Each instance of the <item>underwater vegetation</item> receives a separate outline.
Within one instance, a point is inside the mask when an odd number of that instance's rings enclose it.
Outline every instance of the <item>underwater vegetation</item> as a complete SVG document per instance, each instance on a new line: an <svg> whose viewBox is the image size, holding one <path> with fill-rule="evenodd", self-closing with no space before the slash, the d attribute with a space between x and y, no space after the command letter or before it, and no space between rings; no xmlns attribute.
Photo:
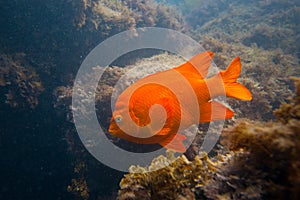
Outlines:
<svg viewBox="0 0 300 200"><path fill-rule="evenodd" d="M200 157L196 156L191 162L184 155L176 159L169 153L168 157L160 156L153 160L152 164L147 168L136 166L130 167L131 173L124 176L120 183L120 187L118 199L122 200L147 199L295 199L299 199L300 191L300 161L299 159L300 147L300 78L293 78L296 90L295 94L289 103L283 103L274 113L279 121L273 122L262 122L245 120L241 120L235 125L223 131L221 142L229 151L218 155L209 159L205 153L200 153ZM156 171L150 171L166 163L170 165Z"/></svg>
<svg viewBox="0 0 300 200"><path fill-rule="evenodd" d="M17 2L12 1L4 2L1 11L2 14L1 21L6 28L0 31L1 36L0 41L2 52L10 54L17 53L25 53L28 58L36 63L39 69L39 72L44 74L46 81L61 83L63 85L70 84L83 59L88 53L94 47L105 39L113 35L132 28L148 26L155 26L169 28L180 31L185 29L185 23L182 16L173 9L168 6L157 3L153 0L139 0L135 1L125 0L76 0L72 1L66 0L54 0L44 4L36 0L21 0ZM53 88L48 89L53 91Z"/></svg>
<svg viewBox="0 0 300 200"><path fill-rule="evenodd" d="M125 30L132 29L136 27L144 27L148 26L153 27L153 26L166 27L171 28L177 30L184 30L184 23L183 17L179 14L177 14L176 10L170 7L163 4L159 4L152 0L116 0L112 1L108 0L79 0L71 3L73 7L75 12L80 14L74 18L74 24L79 28L86 28L90 31L107 31L100 34L109 35L120 32L121 30Z"/></svg>
<svg viewBox="0 0 300 200"><path fill-rule="evenodd" d="M207 20L200 26L195 29L198 34L205 35L209 35L218 40L233 43L241 43L251 48L254 45L265 50L281 49L284 54L290 54L296 57L300 58L299 50L300 38L299 22L300 16L300 5L299 1L293 0L280 1L260 0L249 1L247 2L240 0L235 1L227 0L219 0L207 3L214 8L211 8L219 11L215 12L208 12L205 6L195 6L190 9L204 9L213 18L203 18ZM203 12L195 12L196 14L191 16L193 20L201 17ZM198 24L194 21L188 24Z"/></svg>
<svg viewBox="0 0 300 200"><path fill-rule="evenodd" d="M206 49L215 52L214 61L220 69L230 62L233 54L240 56L243 67L241 82L251 89L253 96L252 102L238 102L231 98L229 102L236 112L236 117L246 117L250 119L258 119L266 121L274 118L271 111L276 108L292 94L292 84L288 77L300 75L300 68L299 64L300 52L299 48L300 40L299 24L300 14L300 6L299 2L294 0L278 1L260 0L248 1L236 0L238 1L226 0L207 1L201 0L186 0L173 2L181 10L187 23L188 31L192 37L199 41Z"/></svg>
<svg viewBox="0 0 300 200"><path fill-rule="evenodd" d="M300 14L299 1L295 0L216 0L212 1L198 0L175 1L178 7L165 5L170 1L157 3L153 0L52 0L46 3L38 0L2 1L0 8L1 21L0 38L0 97L2 118L0 128L1 136L0 145L4 150L1 161L0 177L6 177L7 181L2 181L0 192L0 199L71 199L104 199L114 199L112 190L117 190L119 180L124 175L99 164L84 148L74 127L71 110L72 90L73 80L83 59L93 47L114 34L137 27L150 26L170 28L187 33L202 44L206 49L215 52L214 62L223 70L234 56L240 56L243 68L239 81L251 90L254 99L250 102L242 102L231 99L227 102L235 112L235 118L226 122L232 126L224 131L221 143L209 156L203 154L199 157L195 157L205 133L205 123L199 133L199 138L193 142L191 150L175 160L170 153L165 157L161 156L155 160L150 168L154 168L161 163L173 161L169 166L156 172L127 174L121 183L118 199L161 198L168 194L170 199L280 199L299 199L299 136L299 80L295 79L296 87L288 77L293 76L300 76L299 55L300 34L299 30ZM111 115L110 98L116 82L127 71L127 67L141 66L145 68L162 65L176 66L184 61L170 54L145 54L149 58L131 60L130 55L124 63L116 62L107 69L99 83L96 99L97 114L101 119L101 125L105 130L108 126ZM107 135L112 142L133 151L137 148ZM146 168L132 167L131 172L145 172ZM123 83L121 90L130 85L129 81ZM288 102L292 95L296 88L296 96ZM82 100L89 94L83 91ZM94 74L89 74L86 77L87 81ZM94 72L99 69L95 65ZM163 183L165 177L168 184Z"/></svg>
<svg viewBox="0 0 300 200"><path fill-rule="evenodd" d="M0 72L1 116L1 124L0 128L1 136L0 146L8 151L16 149L12 154L6 153L1 160L1 177L8 177L12 180L2 184L0 190L0 199L19 199L27 197L31 199L69 199L72 193L78 189L77 185L86 184L89 190L83 190L81 186L80 192L75 193L79 196L87 196L84 191L88 191L89 198L96 198L109 193L117 187L118 179L110 176L120 176L120 173L106 168L91 157L82 146L72 122L72 115L69 111L71 104L71 98L55 98L67 96L71 97L72 82L83 59L93 47L108 37L119 32L142 26L155 26L183 30L185 26L182 16L169 7L152 1L139 1L72 0L55 0L44 2L36 0L1 1L0 11L2 27L0 31ZM88 172L76 174L73 170L80 161L87 163ZM109 93L112 86L101 89L101 94ZM106 114L111 106L107 104L102 113ZM13 127L18 123L19 131ZM103 175L103 168L108 172ZM68 194L67 188L68 184L70 185ZM27 173L22 173L25 168ZM47 187L51 185L51 190Z"/></svg>
<svg viewBox="0 0 300 200"><path fill-rule="evenodd" d="M33 108L38 104L40 94L42 93L44 89L41 82L40 78L33 67L28 63L30 63L26 58L25 54L18 54L12 55L0 54L0 82L1 100L12 107L17 108L24 108L28 107Z"/></svg>
<svg viewBox="0 0 300 200"><path fill-rule="evenodd" d="M74 171L77 175L77 178L73 178L71 181L71 186L70 184L67 188L68 192L70 192L81 199L86 200L89 198L89 191L86 180L85 180L84 176L86 172L86 164L83 162L79 162L81 163L76 163L74 170Z"/></svg>
<svg viewBox="0 0 300 200"><path fill-rule="evenodd" d="M255 119L266 121L274 118L272 111L277 108L278 108L281 103L285 102L288 97L291 96L293 88L292 83L288 77L293 76L299 76L300 71L300 67L298 63L298 59L289 54L284 54L281 49L268 50L264 50L254 45L252 47L248 47L240 43L236 43L228 42L213 38L212 36L206 35L199 40L205 49L210 49L215 52L214 61L219 68L223 68L226 64L230 62L232 55L237 53L240 56L243 69L241 73L241 82L249 88L253 96L252 102L239 102L234 99L228 99L228 103L233 107L238 118L243 117L254 120Z"/></svg>
<svg viewBox="0 0 300 200"><path fill-rule="evenodd" d="M120 87L114 87L118 80L128 71L128 68L121 67L115 66L108 66L102 76L100 80L97 88L95 101L96 111L98 116L100 120L101 125L105 131L107 130L110 122L111 114L111 96L114 89L117 94L121 92L132 84L132 80L136 80L145 73L154 73L152 66L156 66L156 70L166 69L166 66L170 67L175 66L185 61L183 59L177 56L166 53L161 54L157 55L151 57L137 60L135 63L126 67L132 68L137 67L141 67L148 70L141 72L136 72L131 74L125 79L121 81ZM72 96L73 88L70 86L58 86L54 92L55 99L54 106L57 110L64 110L64 112L59 112L63 115L66 115L69 122L73 123L71 107ZM99 66L95 66L92 73L86 75L84 81L85 86L89 86L89 80L95 79L99 71L103 68ZM82 100L83 102L90 94L86 91L79 89L81 94ZM85 117L89 114L82 108L73 108L84 112ZM110 138L114 140L119 140L116 138ZM80 88L84 88L83 84ZM78 133L74 132L74 136ZM90 127L84 127L87 129ZM110 134L107 135L110 137Z"/></svg>
<svg viewBox="0 0 300 200"><path fill-rule="evenodd" d="M234 126L224 131L221 143L227 147L230 151L234 152L230 157L227 162L223 164L208 187L207 193L208 197L217 198L216 194L229 197L235 199L299 199L300 191L300 162L299 158L300 146L300 103L299 99L300 95L300 78L293 78L295 85L295 93L290 102L281 104L280 108L274 111L277 121L265 123L245 121L241 121Z"/></svg>
<svg viewBox="0 0 300 200"><path fill-rule="evenodd" d="M237 102L230 99L229 102L237 113L236 117L246 117L249 119L258 119L266 121L273 118L272 111L276 108L292 94L292 84L288 77L293 76L299 76L300 71L299 60L300 56L299 52L300 37L299 28L299 10L300 6L298 1L291 0L283 1L263 1L259 0L244 2L246 1L233 1L227 0L223 1L219 0L212 3L205 2L210 6L213 6L215 10L219 10L219 12L208 12L212 18L203 18L206 20L203 25L196 28L192 34L195 38L198 38L205 48L216 52L214 60L218 67L225 66L223 62L229 62L230 58L233 53L237 53L241 58L243 69L242 76L243 78L242 83L251 89L253 96L253 100L248 103ZM197 6L190 7L192 10L205 9L205 3L204 6ZM188 24L197 24L197 23L187 20ZM192 19L196 19L198 15L194 15ZM198 17L203 16L200 11ZM198 1L190 1L195 3Z"/></svg>
<svg viewBox="0 0 300 200"><path fill-rule="evenodd" d="M190 161L183 155L178 158L175 158L172 152L167 152L167 157L161 155L153 160L150 166L147 168L136 166L131 166L130 170L131 174L126 174L124 178L121 180L119 194L117 200L152 199L190 199L203 198L203 188L207 181L211 179L214 171L216 170L215 165L218 165L208 158L207 154L203 153L200 157L196 156L194 160Z"/></svg>
<svg viewBox="0 0 300 200"><path fill-rule="evenodd" d="M223 0L206 1L204 0L184 0L179 3L178 7L181 8L182 12L185 17L186 20L189 25L195 28L203 25L207 22L213 19L230 6L229 3Z"/></svg>
<svg viewBox="0 0 300 200"><path fill-rule="evenodd" d="M235 111L238 118L242 117L254 120L254 119L267 121L275 118L272 113L273 110L288 99L292 94L293 83L285 77L298 73L295 68L297 67L296 61L292 56L281 54L279 50L268 51L253 47L252 49L243 45L235 45L217 41L209 37L202 38L203 45L207 48L209 47L217 51L214 60L220 68L228 65L232 56L233 52L240 52L243 67L242 74L243 77L240 81L249 87L254 97L250 103L230 100L229 103ZM108 67L99 82L99 86L97 90L96 101L97 114L100 116L102 126L106 131L111 117L110 104L111 96L114 86L120 77L127 72L127 68L114 66ZM137 60L135 63L127 67L131 68L136 67L150 68L148 73L153 73L151 67L155 65L157 69L163 69L164 65L171 66L176 66L184 61L180 57L164 53L147 58ZM71 101L72 87L59 87L57 89L55 105L60 106L60 108L67 111L70 122L72 122L71 111L69 106ZM76 137L76 133L72 131L68 131L68 141L71 151L77 155L79 161L86 160L86 152L81 151L82 146L78 145ZM192 147L186 154L189 159L193 159L201 143L201 138L205 131L199 131L198 142L193 142ZM228 160L227 164L231 163L232 153L230 155L220 155L223 159L211 159L219 163L214 166L221 166L221 160ZM125 80L118 89L123 90L132 83ZM109 138L118 145L125 142L115 138ZM131 80L136 80L139 75L138 73L127 77ZM96 73L92 73L86 76L86 80L93 79ZM280 77L287 82L284 84L279 84L278 79ZM252 123L252 125L266 127L260 122ZM272 60L278 56L278 62L276 65ZM132 150L136 149L125 143L126 147ZM89 94L82 92L83 99ZM87 176L88 183L89 181L95 177ZM262 62L267 67L259 67ZM95 72L98 70L98 67L93 67ZM229 124L233 124L235 120L231 120ZM203 194L204 188L199 193ZM254 60L253 54L257 54ZM90 172L92 170L87 164ZM268 75L268 79L264 78ZM243 169L240 169L242 174ZM275 68L277 70L270 70ZM223 149L224 147L217 147Z"/></svg>
<svg viewBox="0 0 300 200"><path fill-rule="evenodd" d="M243 146L243 141L245 145L251 144L254 151L260 148L254 145L269 146L269 142L274 138L284 142L285 138L284 133L286 129L284 127L286 123L282 123L281 121L295 115L290 113L297 113L299 108L293 100L291 103L285 103L292 94L291 90L295 87L291 84L277 86L273 88L274 95L272 99L269 92L263 91L253 83L251 79L258 79L257 83L265 84L269 82L263 78L263 72L259 72L260 76L253 76L249 73L247 73L248 67L251 69L251 63L259 62L266 63L268 59L274 57L274 52L265 51L257 48L249 48L242 46L224 44L210 38L206 38L206 44L214 49L218 49L222 47L226 50L228 57L216 54L216 63L227 63L229 56L232 51L236 51L241 52L241 57L247 61L248 57L248 62L243 63L243 70L246 70L245 76L241 81L249 85L253 94L257 92L254 100L253 105L245 102L237 103L233 101L228 103L233 106L235 111L238 110L237 115L252 118L258 120L268 121L268 119L275 119L275 116L270 116L274 107L270 106L274 101L278 101L278 104L281 104L281 108L275 112L277 117L278 122L264 122L245 120L236 120L236 125L231 128L224 131L223 136L222 144L231 150L231 152L221 151L217 157L204 159L210 163L210 167L205 173L212 178L205 179L205 183L201 182L193 183L195 187L198 183L197 190L193 189L187 190L185 185L181 187L186 189L180 192L181 197L188 194L196 198L204 195L205 198L218 198L212 194L218 194L224 197L231 195L238 199L246 195L252 195L254 199L263 197L274 196L270 191L262 190L257 191L260 186L255 186L256 183L265 184L265 180L272 180L275 182L264 187L272 190L273 185L276 187L287 187L279 184L277 179L280 177L270 175L269 173L280 169L282 174L287 165L280 163L281 158L283 160L291 156L287 154L283 154L277 149L267 149L266 152L272 154L269 161L263 165L257 165L254 161L262 158L263 152L259 152L251 157L248 151L247 146ZM110 100L114 85L119 78L126 73L127 68L115 67L108 67L102 78L99 82L98 93L96 96L96 101L97 113L101 119L106 119L102 125L104 128L108 127L110 116ZM153 184L147 175L141 175L133 174L126 176L128 179L134 177L139 179L135 181L123 180L120 187L125 199L133 193L137 195L138 200L141 196L149 198L149 191L158 190L154 188ZM145 68L152 66L158 66L158 68L163 68L163 65L176 66L184 60L172 55L165 53L142 59L140 59L130 67L141 66ZM86 160L86 152L81 151L82 146L78 145L78 141L76 142L75 132L69 131L67 139L71 152L76 153L78 157L78 161ZM59 87L57 90L57 100L56 105L61 106L66 106L71 101L72 87ZM230 178L237 178L232 173L238 172L242 175L249 168L237 168L241 166L249 166L250 170L264 170L262 171L248 171L249 177L240 179L235 182ZM136 182L145 184L145 180L149 181L147 187L144 185L142 190L132 189L137 192L132 192L129 183L136 184ZM288 66L287 68L293 68L294 64L287 61L284 59L292 60L290 56L277 55L280 56L279 62ZM263 57L258 56L256 61L250 61L249 55L256 51ZM170 171L170 167L175 167L177 162L174 162L169 168L161 170L166 177ZM183 165L193 165L190 163L195 161L183 162L179 161L187 159L183 157L177 161ZM187 152L186 156L193 161L194 150ZM132 83L124 81L120 89L124 89ZM300 137L294 134L289 136L289 140L298 143L293 139ZM197 145L201 144L201 140L193 144L193 149L200 149ZM263 136L258 134L260 130L263 134L268 134L264 140L260 141ZM282 131L283 138L278 138L277 133ZM90 76L95 76L96 73L91 73L86 78L87 80L91 78ZM89 183L95 177L86 176ZM137 74L132 74L130 79L136 79ZM121 142L115 138L110 139L116 143ZM232 148L232 144L242 145L238 147ZM278 163L282 168L278 168L273 161ZM176 194L172 194L169 199L175 198ZM151 177L155 177L155 172L151 172ZM212 182L215 179L219 181L218 184ZM275 165L274 168L265 168L270 165L271 166ZM142 170L144 168L130 168L132 169ZM285 77L291 73L286 71ZM297 91L297 96L293 99L298 99L299 95ZM77 182L82 182L82 176ZM268 70L264 69L264 73L268 73ZM288 90L281 90L284 86ZM239 141L241 136L246 137ZM282 189L281 194L287 191ZM206 133L202 131L199 136ZM206 185L205 186L198 188L199 185ZM248 106L252 106L252 109L249 110ZM279 159L276 158L276 155L280 155ZM161 156L158 160L165 159ZM237 192L236 187L241 187ZM280 72L276 75L280 78ZM255 105L261 105L257 109ZM277 144L273 148L279 148ZM285 173L279 176L287 176ZM181 185L181 183L174 183L176 185ZM98 67L93 68L96 72ZM248 161L249 157L254 160ZM249 133L254 130L253 135ZM92 170L87 164L90 172ZM297 88L300 85L296 82ZM228 183L230 186L223 186ZM272 92L272 87L268 89ZM172 186L162 186L167 188ZM165 190L170 192L170 188ZM166 195L164 193L156 195ZM122 195L118 198L123 199ZM274 65L273 61L269 62ZM67 113L71 113L70 109ZM138 185L133 187L141 187ZM287 109L283 110L284 106ZM265 109L266 113L262 111ZM286 112L289 108L291 110ZM173 181L180 181L176 179ZM243 180L249 182L242 182ZM82 93L84 95L90 95ZM295 107L297 109L291 109ZM70 122L73 120L70 118ZM272 77L270 76L269 81ZM232 185L233 183L237 186ZM272 101L271 103L267 101ZM269 179L273 177L274 179Z"/></svg>

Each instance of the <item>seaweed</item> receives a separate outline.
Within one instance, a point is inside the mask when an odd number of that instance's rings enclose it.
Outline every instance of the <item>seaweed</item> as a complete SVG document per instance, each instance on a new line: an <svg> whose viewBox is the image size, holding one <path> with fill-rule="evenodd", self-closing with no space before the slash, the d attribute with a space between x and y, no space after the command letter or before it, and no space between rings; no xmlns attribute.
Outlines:
<svg viewBox="0 0 300 200"><path fill-rule="evenodd" d="M144 199L163 198L175 199L187 196L191 199L224 198L240 199L249 197L250 199L269 198L279 195L273 191L287 193L281 188L286 187L279 184L278 179L285 183L288 182L283 166L288 165L290 161L284 161L286 154L276 160L279 164L273 168L269 168L270 163L257 163L260 159L264 159L271 153L275 162L275 154L282 154L278 149L269 149L264 154L260 154L255 151L263 151L268 142L277 137L278 128L283 131L290 130L283 128L281 123L275 126L275 122L264 123L247 120L231 120L231 125L236 121L236 134L231 133L231 129L224 131L222 143L232 151L226 151L223 146L218 146L206 161L201 160L201 162L210 162L212 169L193 168L177 179L166 182L162 180L169 179L170 174L179 166L184 168L198 162L199 158L194 156L199 150L199 145L205 132L205 128L198 133L199 137L186 154L190 161L184 164L183 160L187 160L186 156L179 158L178 163L170 164L168 168L146 173L149 168L131 167L132 174L127 174L120 184L119 199ZM291 75L296 72L286 70L285 74L281 74L281 69L277 72L260 67L253 68L253 64L266 63L282 68L281 65L285 65L288 69L297 66L290 55L282 55L279 50L267 51L256 47L250 48L240 45L229 45L206 36L203 40L206 45L217 51L215 60L218 65L224 66L229 63L232 52L239 51L244 62L243 75L247 77L241 80L252 90L254 98L252 104L230 100L229 102L237 113L238 117L242 116L254 119L275 120L272 111L275 106L270 106L275 102L286 106L286 110L291 110L295 105L285 103L292 93L290 88L295 88L287 81L278 85L278 81L272 78L267 80L263 77L276 73L276 76L286 80L285 76ZM103 128L108 126L111 113L110 109L110 99L115 83L128 69L120 67L108 67L99 83L96 98L97 113L104 121ZM169 66L175 66L183 61L171 55L165 53L136 61L129 68L143 65L145 69L149 68L149 73L154 73L149 66L157 66L156 70L163 69L163 63ZM71 100L72 87L59 87L56 94L57 98L56 106L67 106ZM79 149L83 148L76 145L73 131L69 131L67 138L71 151L79 157L78 161L89 163L85 153ZM203 182L190 182L199 171L208 175ZM250 137L252 130L271 133L268 137L261 141L261 135ZM250 145L248 146L256 152L241 150L243 146L232 148L232 144ZM85 182L91 182L90 187L94 187L95 176L85 176ZM120 90L124 89L132 83L126 80L122 82ZM280 120L287 119L290 114L282 110ZM137 73L130 75L129 80L135 80L141 75ZM232 136L244 136L245 141L240 141ZM124 143L115 138L109 138L116 144ZM88 80L97 73L91 73L86 76L86 80ZM87 164L87 168L92 172L92 165ZM272 175L273 170L278 171L279 174ZM71 112L69 107L66 107L67 113ZM159 157L158 160L165 160L165 157ZM261 89L270 84L265 91ZM250 59L255 56L255 61ZM224 56L219 52L225 52ZM130 146L126 142L124 146ZM98 67L93 68L96 72ZM82 93L83 97L88 94ZM185 183L180 183L181 179ZM291 138L296 137L292 134ZM273 60L276 59L276 65ZM139 171L144 173L135 173Z"/></svg>
<svg viewBox="0 0 300 200"><path fill-rule="evenodd" d="M254 99L250 102L240 102L230 99L229 102L233 107L236 112L236 117L246 117L253 120L260 120L267 121L274 118L272 111L277 108L291 95L293 89L292 82L287 78L291 76L299 76L300 69L299 62L299 33L297 16L299 18L299 3L292 1L262 1L258 0L249 2L241 1L223 1L227 6L223 12L215 12L215 17L206 21L203 25L198 27L193 30L192 35L202 43L205 49L209 49L216 52L214 60L218 67L226 66L234 55L240 56L243 67L241 82L247 86L251 91ZM200 9L199 7L206 6L201 4L193 9ZM219 5L214 5L215 9L220 9Z"/></svg>
<svg viewBox="0 0 300 200"><path fill-rule="evenodd" d="M201 26L196 27L195 31L204 35L209 35L217 39L237 44L241 43L249 47L256 46L265 50L276 49L281 49L284 54L290 54L296 57L300 58L299 49L299 12L300 4L294 0L280 1L257 0L249 2L241 1L234 1L226 0L222 3L209 5L212 6L211 11L209 14L214 16L205 21L205 23ZM197 10L205 7L205 4L199 4L199 6L193 6L191 13L193 13L193 9ZM201 17L201 12L193 16L192 19L197 19L197 17ZM192 23L192 25L197 24L197 21ZM217 10L220 12L213 12L213 10ZM226 6L222 6L224 3Z"/></svg>
<svg viewBox="0 0 300 200"><path fill-rule="evenodd" d="M54 139L53 134L65 140L71 157L76 155L74 178L67 189L77 198L99 198L100 190L99 182L104 182L113 187L104 175L80 142L73 124L71 110L72 80L84 57L91 48L111 35L137 27L152 26L164 27L187 32L202 43L206 49L216 52L214 61L221 68L225 68L234 56L240 56L243 66L241 82L251 89L254 99L250 102L240 102L230 98L229 102L237 116L228 123L236 125L224 132L222 143L232 151L227 153L223 146L219 146L221 155L204 160L196 157L205 129L201 130L186 156L190 161L183 157L178 159L178 163L170 166L169 170L176 169L175 165L191 168L200 159L202 163L211 162L202 169L201 173L206 171L208 177L203 181L193 181L190 189L188 181L181 185L177 179L170 182L176 186L164 186L157 173L154 179L149 179L146 172L144 179L148 185L141 190L132 175L126 175L128 183L123 189L130 198L134 195L145 195L140 197L145 199L150 197L161 198L168 193L167 188L176 192L169 197L178 199L189 198L234 198L238 199L279 198L299 198L299 165L293 152L299 153L299 108L299 83L296 87L297 95L290 103L286 103L294 87L288 77L299 76L299 40L299 2L292 0L267 0L243 1L219 0L213 1L187 0L179 6L186 5L183 9L184 19L179 9L157 3L151 0L76 0L50 1L45 4L35 1L18 0L20 1L5 1L1 7L2 25L6 28L1 29L0 81L1 103L4 112L11 111L11 106L15 112L7 112L8 118L3 123L4 142L19 134L15 130L6 128L5 124L15 125L7 121L22 116L22 112L33 117L20 120L25 128L37 137L33 130L42 130L49 129L49 125L60 128L48 137ZM96 99L97 115L105 121L101 124L104 128L108 126L110 115L110 99L115 82L127 70L119 66L109 67L100 82ZM138 66L155 66L159 63L169 62L170 66L176 66L173 56L166 54L131 63L131 67ZM4 191L4 195L14 190L34 194L30 191L16 186ZM22 137L16 137L12 146L18 148ZM54 120L44 122L40 118L42 114ZM130 193L131 184L136 184L137 192ZM190 179L194 176L186 172L182 180ZM41 115L36 115L31 115L33 107ZM86 170L76 170L83 162ZM164 177L168 177L168 171L160 170ZM264 123L250 120L264 121L277 120L279 121ZM47 112L54 106L56 113ZM41 140L45 141L45 134L40 134ZM208 172L206 166L215 166ZM275 113L275 118L272 111L282 105ZM118 139L110 138L113 142L118 143ZM156 187L163 187L161 194ZM52 106L48 101L55 98ZM249 120L235 120L243 117ZM193 185L200 183L200 189ZM82 92L83 98L89 94ZM31 123L33 119L39 123ZM130 82L121 86L126 87ZM88 74L87 79L93 74Z"/></svg>
<svg viewBox="0 0 300 200"><path fill-rule="evenodd" d="M213 172L207 172L211 178L206 178L199 190L185 185L181 186L181 183L173 182L166 186L158 178L154 179L156 172L152 172L139 174L134 173L126 176L121 183L120 199L141 199L161 198L166 194L172 199L190 195L190 198L202 199L211 198L221 198L229 195L233 198L243 198L247 196L254 199L274 195L271 191L275 188L279 191L277 183L265 185L265 180L273 176L268 175L268 170L278 170L278 168L266 168L267 171L254 171L258 168L265 168L264 164L258 165L251 160L252 152L238 150L234 152L225 141L230 141L235 144L234 139L223 140L223 144L233 152L226 151L223 146L218 146L210 156L219 156L209 158L215 168ZM217 51L215 58L216 64L224 66L229 63L231 53L237 51L241 53L242 61L244 60L243 76L245 77L240 81L245 83L252 91L254 98L251 104L244 102L240 103L234 100L228 101L234 108L238 117L243 116L251 119L262 119L266 121L269 119L275 119L271 112L275 106L270 106L275 103L285 105L286 99L291 96L293 86L287 81L282 84L277 85L278 81L272 78L267 80L263 77L276 73L276 76L286 80L285 76L296 73L293 71L285 71L285 74L260 67L253 68L253 64L268 63L276 66L281 69L284 64L288 69L296 66L291 56L281 54L279 50L267 51L255 47L249 48L242 45L235 45L225 44L209 37L205 37L203 40L207 46ZM127 70L127 68L115 67L108 67L99 83L96 98L97 115L101 116L102 125L104 128L108 126L111 113L110 109L110 100L113 89L116 82ZM148 73L153 73L152 69L148 66L157 66L155 70L164 68L162 63L169 66L175 66L183 61L171 55L166 53L138 60L128 68L130 68L143 65L145 69L149 68ZM242 133L240 132L234 135L249 135L250 127L254 127L258 130L278 131L273 127L274 123L270 122L264 124L261 122L254 122L243 120L236 120L237 124L240 124ZM71 100L72 91L72 87L58 87L56 93L57 101L54 105L61 106L68 105ZM79 158L78 160L88 163L86 156L79 150L83 147L76 145L73 131L69 131L68 137L66 137L72 152L76 154ZM199 150L199 144L201 144L201 138L205 133L205 126L204 129L198 133L199 138L194 142L192 146L186 154L192 164L198 159L195 155ZM259 142L259 138L248 138L244 143L249 145L257 151L267 144ZM125 89L132 82L124 80L121 84L120 90ZM173 170L169 169L159 170L156 173L169 174ZM135 73L128 77L131 80L136 80L141 74ZM125 144L117 138L112 138L107 135L116 144ZM139 170L146 172L145 168L136 167L130 169L136 172ZM234 172L250 174L246 178L241 175L234 176ZM87 176L86 181L93 183L94 176ZM91 73L86 76L86 80L88 80L97 73ZM225 187L222 181L228 181L230 186ZM267 155L263 154L258 158L253 159L258 160L263 158ZM190 178L194 176L187 173L183 175ZM175 191L179 191L172 194L167 194L168 191ZM261 183L265 188L255 187ZM286 119L291 114L285 114L288 116L281 117ZM246 170L239 166L248 166ZM157 188L166 188L159 192ZM296 106L288 104L287 108ZM223 132L224 139L226 134L227 130ZM268 138L262 142L266 142L272 138ZM87 168L91 169L91 165L87 164ZM231 188L239 188L238 192ZM212 181L218 179L218 184ZM252 56L256 58L254 61L251 60ZM71 112L67 106L67 113ZM131 145L125 142L126 147ZM176 168L175 164L169 166ZM219 196L212 196L212 194L218 194ZM225 52L224 56L219 52ZM277 59L275 65L273 59ZM273 149L266 151L271 153ZM82 93L83 97L88 94ZM233 136L230 131L228 135ZM283 91L283 87L288 89ZM235 120L231 120L232 125ZM277 154L275 150L272 154ZM158 185L152 183L156 181ZM175 190L175 186L180 188ZM98 67L93 68L97 71ZM282 126L280 123L277 128ZM268 83L269 87L265 88ZM73 119L69 119L71 123ZM162 157L158 159L166 159Z"/></svg>
<svg viewBox="0 0 300 200"><path fill-rule="evenodd" d="M229 8L229 4L223 0L208 1L202 0L184 0L183 2L182 0L178 7L182 9L182 12L187 22L191 27L196 28L201 26L213 19L215 18L215 16L227 9Z"/></svg>
<svg viewBox="0 0 300 200"><path fill-rule="evenodd" d="M128 29L132 29L138 27L152 26L156 26L175 29L178 30L184 30L184 21L181 15L176 12L169 6L168 6L154 2L156 1L148 0L149 1L141 0L134 1L130 0L117 0L113 1L105 0L83 0L72 3L73 9L79 11L79 15L74 17L74 23L79 29L86 28L90 31L97 31L106 36Z"/></svg>
<svg viewBox="0 0 300 200"><path fill-rule="evenodd" d="M89 191L87 183L84 176L85 176L86 172L86 166L84 162L80 162L75 165L74 171L77 175L78 176L77 178L73 178L70 185L67 188L68 192L69 192L73 193L75 197L79 197L76 199L81 199L85 200L89 199Z"/></svg>
<svg viewBox="0 0 300 200"><path fill-rule="evenodd" d="M137 166L132 166L130 169L131 173L127 174L121 181L118 199L122 200L147 199L286 199L299 199L300 191L300 163L299 159L300 147L300 78L292 78L295 82L296 94L289 103L283 103L274 113L278 118L278 122L257 122L246 120L241 120L235 125L223 131L221 142L230 151L224 151L213 157L209 158L206 153L201 153L192 161L187 160L185 156L176 157L168 152L167 157L163 156L156 157L148 168L144 168Z"/></svg>
<svg viewBox="0 0 300 200"><path fill-rule="evenodd" d="M0 99L6 99L5 103L15 108L24 108L28 106L32 109L38 105L39 96L43 92L44 88L43 87L39 76L36 72L34 68L30 65L25 55L25 54L20 53L12 56L4 54L0 54L0 83L1 95L4 96Z"/></svg>
<svg viewBox="0 0 300 200"><path fill-rule="evenodd" d="M260 120L267 121L271 119L275 119L272 111L280 106L280 104L286 102L287 97L291 96L293 87L291 82L287 77L299 75L300 69L297 58L296 58L289 54L285 54L279 49L266 50L259 48L255 45L248 47L240 43L239 44L231 42L223 41L223 39L216 39L209 35L201 36L201 42L206 49L210 49L215 52L214 61L219 68L222 68L229 64L233 56L233 53L241 58L242 68L242 72L240 80L251 91L253 98L251 102L236 101L235 99L228 99L229 104L233 107L238 118L242 117L254 120Z"/></svg>
<svg viewBox="0 0 300 200"><path fill-rule="evenodd" d="M299 102L300 88L300 78L294 78L296 90L296 94L290 103L283 103L280 108L274 111L278 121L265 123L260 122L242 121L236 125L224 131L222 137L221 143L227 147L230 151L234 152L230 158L223 165L211 181L206 187L206 195L211 198L229 197L231 199L299 199L300 189L300 163L299 159L300 147L300 106Z"/></svg>
<svg viewBox="0 0 300 200"><path fill-rule="evenodd" d="M131 166L130 169L131 173L126 175L120 182L120 188L117 200L153 199L188 199L203 198L203 187L211 177L217 163L215 163L208 158L207 154L203 153L200 157L196 156L194 160L190 161L183 155L178 158L175 158L172 152L167 152L167 157L161 155L153 160L150 166L147 168L136 166Z"/></svg>

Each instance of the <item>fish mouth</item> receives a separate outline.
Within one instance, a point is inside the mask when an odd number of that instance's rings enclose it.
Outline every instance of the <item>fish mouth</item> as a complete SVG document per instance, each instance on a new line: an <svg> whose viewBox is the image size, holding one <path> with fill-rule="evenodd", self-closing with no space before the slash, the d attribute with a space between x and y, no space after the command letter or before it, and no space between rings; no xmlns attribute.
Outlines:
<svg viewBox="0 0 300 200"><path fill-rule="evenodd" d="M113 135L115 135L117 133L117 129L110 127L109 126L108 132Z"/></svg>
<svg viewBox="0 0 300 200"><path fill-rule="evenodd" d="M108 132L112 134L116 131L113 129L109 128L108 131Z"/></svg>

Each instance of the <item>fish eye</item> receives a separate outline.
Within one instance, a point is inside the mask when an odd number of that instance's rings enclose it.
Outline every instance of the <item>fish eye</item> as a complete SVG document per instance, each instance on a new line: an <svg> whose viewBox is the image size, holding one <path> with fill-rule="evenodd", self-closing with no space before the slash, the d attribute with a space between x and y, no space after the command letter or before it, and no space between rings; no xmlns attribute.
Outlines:
<svg viewBox="0 0 300 200"><path fill-rule="evenodd" d="M120 123L122 120L122 116L118 115L115 117L115 121L118 123Z"/></svg>

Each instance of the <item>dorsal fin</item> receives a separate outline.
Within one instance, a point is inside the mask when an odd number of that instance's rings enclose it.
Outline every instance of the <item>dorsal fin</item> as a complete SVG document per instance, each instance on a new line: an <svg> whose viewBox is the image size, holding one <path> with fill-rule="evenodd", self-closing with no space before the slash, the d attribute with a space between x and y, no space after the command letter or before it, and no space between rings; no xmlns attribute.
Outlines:
<svg viewBox="0 0 300 200"><path fill-rule="evenodd" d="M200 74L200 75L203 80L206 76L208 72L208 70L211 64L211 61L213 57L213 53L209 51L205 51L207 52L202 52L196 55L190 59L190 60L183 64L178 67L174 68L176 70L181 73L195 73Z"/></svg>

